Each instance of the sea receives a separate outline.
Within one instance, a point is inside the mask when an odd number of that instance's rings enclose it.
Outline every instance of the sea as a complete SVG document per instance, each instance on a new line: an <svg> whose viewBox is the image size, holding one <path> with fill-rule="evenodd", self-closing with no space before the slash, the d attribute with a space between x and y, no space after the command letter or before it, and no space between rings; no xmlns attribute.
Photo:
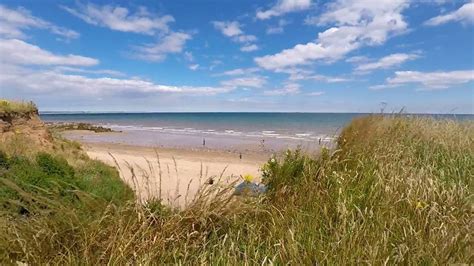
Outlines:
<svg viewBox="0 0 474 266"><path fill-rule="evenodd" d="M90 134L83 136L79 139L87 142L102 142L121 143L135 145L169 147L176 148L189 147L194 148L203 147L237 151L258 149L279 150L288 148L303 147L309 148L323 145L333 142L344 126L348 124L352 119L369 114L363 113L250 113L246 112L238 113L217 113L40 113L42 120L49 122L84 122L111 128L116 131L121 131L125 134ZM417 115L460 120L473 119L474 115Z"/></svg>

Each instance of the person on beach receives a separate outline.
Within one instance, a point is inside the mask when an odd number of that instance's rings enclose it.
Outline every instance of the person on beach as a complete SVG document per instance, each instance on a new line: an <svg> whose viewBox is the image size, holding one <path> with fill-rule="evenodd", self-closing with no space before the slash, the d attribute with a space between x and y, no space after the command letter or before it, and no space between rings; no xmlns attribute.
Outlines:
<svg viewBox="0 0 474 266"><path fill-rule="evenodd" d="M203 140L203 145L202 143L203 147L205 147L206 143L206 141L204 137Z"/></svg>

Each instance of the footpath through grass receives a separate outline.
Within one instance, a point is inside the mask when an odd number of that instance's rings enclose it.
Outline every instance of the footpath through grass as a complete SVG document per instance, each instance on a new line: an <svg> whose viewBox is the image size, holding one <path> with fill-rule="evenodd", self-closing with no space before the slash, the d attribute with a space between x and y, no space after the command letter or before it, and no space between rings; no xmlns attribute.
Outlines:
<svg viewBox="0 0 474 266"><path fill-rule="evenodd" d="M337 150L324 150L318 159L293 150L269 160L262 168L264 181L268 187L267 195L259 198L229 198L227 190L208 189L186 210L170 210L154 200L142 206L126 196L123 186L110 184L108 177L116 175L116 171L92 161L83 167L71 166L63 159L40 153L34 158L25 159L5 152L0 158L0 260L5 263L26 262L33 264L106 264L170 263L195 264L262 264L266 263L291 264L399 264L419 264L474 263L472 230L473 222L474 123L395 116L370 116L354 120L339 136Z"/></svg>

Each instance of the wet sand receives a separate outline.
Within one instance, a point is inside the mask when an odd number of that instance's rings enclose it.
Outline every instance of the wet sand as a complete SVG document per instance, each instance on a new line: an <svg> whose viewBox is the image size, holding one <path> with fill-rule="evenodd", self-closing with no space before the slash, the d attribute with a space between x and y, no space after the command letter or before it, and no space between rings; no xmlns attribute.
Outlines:
<svg viewBox="0 0 474 266"><path fill-rule="evenodd" d="M176 133L148 131L126 130L122 132L117 132L95 133L91 131L77 130L65 131L63 134L66 138L82 142L95 143L118 143L136 146L172 148L181 149L191 149L195 150L204 148L214 150L225 151L237 153L264 153L269 154L278 152L289 148L292 149L299 147L306 150L313 150L318 149L319 144L318 139L312 140L289 139L267 136L251 137L232 135L187 134L182 132ZM333 138L327 138L323 143L327 143ZM202 146L205 139L205 147Z"/></svg>

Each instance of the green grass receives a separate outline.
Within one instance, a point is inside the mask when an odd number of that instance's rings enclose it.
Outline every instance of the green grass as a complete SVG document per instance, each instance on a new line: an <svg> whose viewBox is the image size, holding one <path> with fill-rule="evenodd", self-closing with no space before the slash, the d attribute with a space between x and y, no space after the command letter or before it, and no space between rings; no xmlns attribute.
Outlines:
<svg viewBox="0 0 474 266"><path fill-rule="evenodd" d="M36 105L32 102L23 102L0 99L0 115L25 114L30 114L37 113L38 110Z"/></svg>
<svg viewBox="0 0 474 266"><path fill-rule="evenodd" d="M41 185L41 193L33 192L12 177L9 169L3 170L2 179L7 187L16 193L14 198L19 202L31 202L35 212L26 216L3 211L0 216L0 260L10 264L19 261L35 264L152 264L166 263L197 264L363 264L423 264L474 263L472 229L473 217L474 123L395 116L374 116L354 120L340 135L336 150L323 150L321 156L315 157L294 150L271 159L263 167L263 178L268 187L268 194L259 198L229 198L227 190L208 186L186 210L171 210L154 201L141 205L129 200L124 203L121 197L113 198L116 188L108 189L109 183L98 185L84 177L100 177L109 175L108 170L93 164L80 169L75 167L71 170L61 158L53 158L22 162L29 171L66 178L79 178L85 183L77 183L72 205L47 185ZM0 155L0 165L11 165L12 158Z"/></svg>
<svg viewBox="0 0 474 266"><path fill-rule="evenodd" d="M76 194L83 193L88 195L105 204L111 203L118 206L134 199L133 192L120 179L116 170L97 161L89 160L79 167L73 168L64 157L43 152L38 152L33 160L23 156L9 156L0 150L0 195L0 209L5 214L14 216L18 214L30 214L35 212L42 204L33 198L55 199L60 198L63 204L67 205L71 208L80 208L83 203ZM41 212L47 208L40 207ZM49 203L45 202L44 207Z"/></svg>

